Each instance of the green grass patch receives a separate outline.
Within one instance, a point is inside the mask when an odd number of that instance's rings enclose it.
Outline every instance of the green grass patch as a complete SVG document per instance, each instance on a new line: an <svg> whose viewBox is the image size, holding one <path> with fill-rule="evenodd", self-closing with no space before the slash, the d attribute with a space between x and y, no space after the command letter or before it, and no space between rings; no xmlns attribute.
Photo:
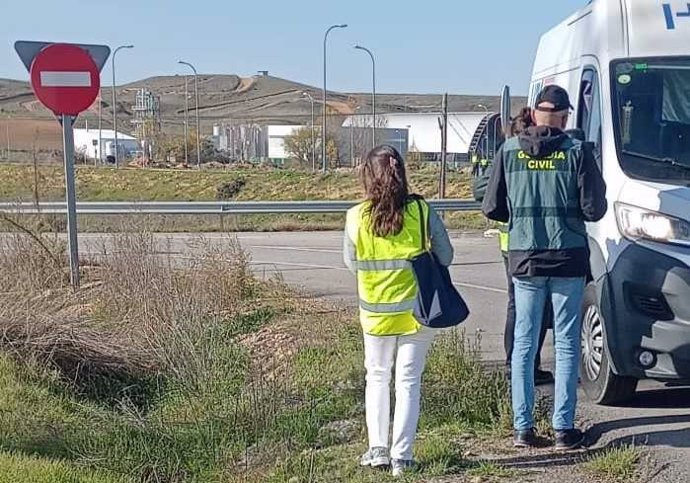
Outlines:
<svg viewBox="0 0 690 483"><path fill-rule="evenodd" d="M622 482L634 480L637 470L637 466L640 460L642 453L640 449L631 445L627 445L606 449L586 462L584 468L588 473L596 477L600 481Z"/></svg>
<svg viewBox="0 0 690 483"><path fill-rule="evenodd" d="M424 378L424 389L422 397L422 407L421 428L431 428L463 421L473 428L484 429L492 427L505 418L505 412L508 401L508 383L499 371L487 373L481 365L479 340L470 343L462 330L454 329L436 342L430 353Z"/></svg>
<svg viewBox="0 0 690 483"><path fill-rule="evenodd" d="M28 456L17 453L0 453L0 483L133 483L133 481L126 478L109 476L102 473L88 470L65 461L53 460L32 456Z"/></svg>
<svg viewBox="0 0 690 483"><path fill-rule="evenodd" d="M138 169L79 166L76 171L76 181L79 200L88 201L214 201L219 195L219 189L224 193L223 187L232 184L236 185L231 198L235 200L347 200L360 198L362 194L356 174L351 172L316 173L283 169L220 169L190 170ZM33 201L36 186L33 166L4 164L0 168L0 199L8 201ZM40 166L38 172L38 194L41 201L60 200L64 198L64 173L61 166L57 164L53 166ZM438 173L427 170L412 170L409 174L411 190L428 197L435 197L438 189ZM447 176L447 196L451 198L471 198L470 179L468 175L457 172L449 172Z"/></svg>
<svg viewBox="0 0 690 483"><path fill-rule="evenodd" d="M467 472L468 476L481 479L479 481L494 481L497 479L512 478L516 475L515 471L491 462L479 462Z"/></svg>

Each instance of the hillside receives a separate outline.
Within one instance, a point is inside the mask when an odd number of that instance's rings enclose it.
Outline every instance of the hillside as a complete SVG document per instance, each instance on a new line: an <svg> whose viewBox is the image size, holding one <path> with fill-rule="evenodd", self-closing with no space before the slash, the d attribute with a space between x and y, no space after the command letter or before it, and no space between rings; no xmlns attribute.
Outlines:
<svg viewBox="0 0 690 483"><path fill-rule="evenodd" d="M305 91L311 92L319 104L320 88L268 75L264 76L242 77L234 75L199 75L200 116L203 131L208 132L214 123L237 121L246 121L281 124L307 122L311 112L311 102L301 94ZM157 76L118 87L118 111L125 127L129 125L126 121L131 117L136 91L141 88L148 88L161 97L161 116L164 128L175 130L181 129L184 110L184 76ZM0 79L0 117L16 119L49 119L53 116L36 101L28 82ZM441 95L436 94L382 94L377 97L377 108L379 112L431 112L440 110ZM344 115L351 114L356 106L360 106L363 113L371 109L369 93L346 93L328 92L328 103L333 111ZM478 104L483 104L491 110L498 110L499 100L496 96L449 95L449 111L478 111ZM105 86L102 90L103 127L111 127L111 89ZM90 111L80 117L95 123L99 117L96 103ZM190 76L189 90L190 96L190 116L194 117L194 81ZM523 105L525 98L515 98L515 106Z"/></svg>

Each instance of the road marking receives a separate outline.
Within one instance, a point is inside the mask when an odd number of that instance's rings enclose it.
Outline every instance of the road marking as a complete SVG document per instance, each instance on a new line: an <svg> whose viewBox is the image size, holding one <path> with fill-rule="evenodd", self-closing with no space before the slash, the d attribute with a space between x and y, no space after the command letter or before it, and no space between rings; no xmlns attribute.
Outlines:
<svg viewBox="0 0 690 483"><path fill-rule="evenodd" d="M309 268L331 270L346 271L350 271L344 267L336 267L332 266L311 264L301 263L297 263L278 261L252 261L251 264L260 265L273 265L277 267L282 265L283 266L296 267Z"/></svg>
<svg viewBox="0 0 690 483"><path fill-rule="evenodd" d="M342 267L338 267L323 265L300 263L277 261L252 261L252 265L272 265L277 268L280 266L297 267L315 269L332 270L345 271L349 272L349 269ZM458 287L468 288L502 294L507 294L507 290L494 287L458 282L453 282L454 285Z"/></svg>
<svg viewBox="0 0 690 483"><path fill-rule="evenodd" d="M91 76L90 72L74 72L46 71L42 71L40 74L40 82L43 87L91 87Z"/></svg>
<svg viewBox="0 0 690 483"><path fill-rule="evenodd" d="M247 248L254 249L262 249L279 250L288 251L307 252L324 253L341 254L342 250L320 248L300 247L277 246L265 245L252 245Z"/></svg>
<svg viewBox="0 0 690 483"><path fill-rule="evenodd" d="M458 287L472 288L473 289L482 290L502 294L507 294L507 290L493 287L486 286L467 283L453 282L454 285Z"/></svg>

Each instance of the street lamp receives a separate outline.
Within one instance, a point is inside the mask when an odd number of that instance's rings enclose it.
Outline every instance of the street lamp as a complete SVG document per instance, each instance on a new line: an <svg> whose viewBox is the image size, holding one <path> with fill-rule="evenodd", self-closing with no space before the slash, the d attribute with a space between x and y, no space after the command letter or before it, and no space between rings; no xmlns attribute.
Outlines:
<svg viewBox="0 0 690 483"><path fill-rule="evenodd" d="M347 27L347 24L331 25L326 31L324 35L323 46L323 111L322 118L323 116L322 131L322 171L325 173L327 169L327 134L326 130L327 114L327 98L326 100L327 92L327 42L328 36L333 29L342 29Z"/></svg>
<svg viewBox="0 0 690 483"><path fill-rule="evenodd" d="M188 124L189 121L188 116L189 103L188 86L189 75L184 75L185 89L185 104L184 127L184 144L185 162L185 166L189 166L188 151L188 138L189 136L188 129L189 131Z"/></svg>
<svg viewBox="0 0 690 483"><path fill-rule="evenodd" d="M112 85L113 119L114 141L115 165L119 168L118 143L117 119L116 94L116 78L115 63L116 55L120 50L125 49L130 49L134 48L134 45L125 45L117 47L113 53L111 60L112 64Z"/></svg>
<svg viewBox="0 0 690 483"><path fill-rule="evenodd" d="M198 80L198 74L196 68L190 63L183 61L178 61L179 64L184 65L190 67L194 74L195 82L195 100L196 122L196 131L197 153L197 167L200 167L200 163L201 159L200 154L200 136L199 113L199 103Z"/></svg>
<svg viewBox="0 0 690 483"><path fill-rule="evenodd" d="M315 111L314 110L314 99L312 95L307 91L302 92L303 97L307 97L310 100L311 104L311 149L312 167L312 171L316 171L315 150L315 136L314 115Z"/></svg>
<svg viewBox="0 0 690 483"><path fill-rule="evenodd" d="M357 45L353 48L364 51L370 56L372 63L372 150L376 145L376 79L376 67L375 58L371 50L365 47Z"/></svg>

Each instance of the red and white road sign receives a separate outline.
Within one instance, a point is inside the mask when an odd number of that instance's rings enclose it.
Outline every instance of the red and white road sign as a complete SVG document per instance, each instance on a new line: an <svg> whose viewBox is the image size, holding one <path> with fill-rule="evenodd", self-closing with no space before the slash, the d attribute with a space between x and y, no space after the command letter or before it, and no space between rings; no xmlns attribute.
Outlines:
<svg viewBox="0 0 690 483"><path fill-rule="evenodd" d="M89 108L97 98L100 88L100 72L90 54L84 49L78 46L69 44L52 44L42 49L36 56L31 65L30 73L32 87L36 96L43 104L57 115L66 115L75 116Z"/></svg>

